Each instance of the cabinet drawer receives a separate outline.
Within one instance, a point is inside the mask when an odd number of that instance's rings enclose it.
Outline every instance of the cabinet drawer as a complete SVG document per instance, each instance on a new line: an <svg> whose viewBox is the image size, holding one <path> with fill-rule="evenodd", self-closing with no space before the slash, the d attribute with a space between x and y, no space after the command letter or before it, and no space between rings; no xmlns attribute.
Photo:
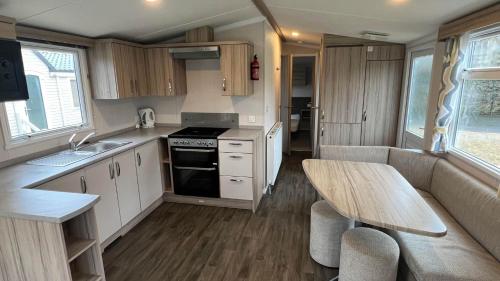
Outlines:
<svg viewBox="0 0 500 281"><path fill-rule="evenodd" d="M252 162L253 154L238 153L220 153L219 155L220 175L227 176L238 176L253 177L253 172L252 174L253 168Z"/></svg>
<svg viewBox="0 0 500 281"><path fill-rule="evenodd" d="M251 141L226 140L220 140L219 143L219 151L222 152L230 152L249 153L253 153L253 142Z"/></svg>
<svg viewBox="0 0 500 281"><path fill-rule="evenodd" d="M221 176L220 179L220 192L221 198L225 198L247 200L253 200L253 178L243 177Z"/></svg>

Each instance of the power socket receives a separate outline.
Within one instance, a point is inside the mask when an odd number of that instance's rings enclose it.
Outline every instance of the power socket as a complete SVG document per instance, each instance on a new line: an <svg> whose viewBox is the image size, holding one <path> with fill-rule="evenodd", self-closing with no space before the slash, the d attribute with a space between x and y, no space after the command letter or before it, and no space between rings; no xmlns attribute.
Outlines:
<svg viewBox="0 0 500 281"><path fill-rule="evenodd" d="M249 115L248 118L248 122L251 123L255 123L256 121L256 116L253 115Z"/></svg>

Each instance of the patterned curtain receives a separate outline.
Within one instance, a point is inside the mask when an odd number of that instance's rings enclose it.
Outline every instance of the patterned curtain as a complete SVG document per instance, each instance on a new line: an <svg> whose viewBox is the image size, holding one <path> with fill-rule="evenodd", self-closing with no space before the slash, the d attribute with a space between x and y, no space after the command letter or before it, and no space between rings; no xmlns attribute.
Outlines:
<svg viewBox="0 0 500 281"><path fill-rule="evenodd" d="M460 86L461 82L460 75L462 71L462 64L464 60L464 54L463 52L465 43L463 39L459 37L452 37L447 40L444 58L443 65L437 110L437 114L435 118L435 123L432 138L432 147L429 149L434 152L445 152L448 148L448 131L453 115L454 109L456 105L456 99L460 90Z"/></svg>

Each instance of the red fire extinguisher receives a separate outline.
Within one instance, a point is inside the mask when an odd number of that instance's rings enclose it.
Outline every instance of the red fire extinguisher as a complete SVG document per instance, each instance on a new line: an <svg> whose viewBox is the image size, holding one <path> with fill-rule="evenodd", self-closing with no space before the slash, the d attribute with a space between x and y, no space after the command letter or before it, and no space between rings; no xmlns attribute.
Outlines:
<svg viewBox="0 0 500 281"><path fill-rule="evenodd" d="M251 80L259 80L259 61L258 63L257 55L254 55L254 58L252 62L251 63Z"/></svg>

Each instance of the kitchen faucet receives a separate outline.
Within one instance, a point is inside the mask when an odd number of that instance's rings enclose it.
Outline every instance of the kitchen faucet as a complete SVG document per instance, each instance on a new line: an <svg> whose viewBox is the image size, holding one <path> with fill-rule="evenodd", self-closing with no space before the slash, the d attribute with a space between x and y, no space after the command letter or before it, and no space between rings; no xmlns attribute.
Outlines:
<svg viewBox="0 0 500 281"><path fill-rule="evenodd" d="M74 151L78 151L82 144L84 144L88 139L94 135L95 135L95 132L91 132L86 136L77 144L76 143L74 140L77 134L75 133L70 137L69 142L70 150Z"/></svg>

